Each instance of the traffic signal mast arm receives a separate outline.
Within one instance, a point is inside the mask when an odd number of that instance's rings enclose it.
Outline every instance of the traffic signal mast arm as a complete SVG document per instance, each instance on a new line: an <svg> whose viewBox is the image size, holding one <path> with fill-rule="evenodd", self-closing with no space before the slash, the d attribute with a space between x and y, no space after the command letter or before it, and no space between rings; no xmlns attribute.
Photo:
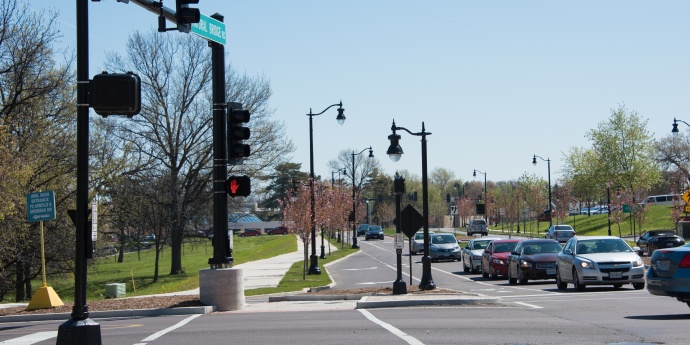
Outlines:
<svg viewBox="0 0 690 345"><path fill-rule="evenodd" d="M190 23L198 23L200 18L200 13L198 9L188 7L189 4L198 4L199 0L176 0L176 8L173 9L163 6L163 1L143 0L118 0L116 1L125 3L131 1L149 11L159 15L159 31L168 31L165 27L165 20L171 21L173 23L177 24L177 27L168 30L178 30L182 32L190 32L191 28ZM101 1L99 0L91 0L94 1Z"/></svg>

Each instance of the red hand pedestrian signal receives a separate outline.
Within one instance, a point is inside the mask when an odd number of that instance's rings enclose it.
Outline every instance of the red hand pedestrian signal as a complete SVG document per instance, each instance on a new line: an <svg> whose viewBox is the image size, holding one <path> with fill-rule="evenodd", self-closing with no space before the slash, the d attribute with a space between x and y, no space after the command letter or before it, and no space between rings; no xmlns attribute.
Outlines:
<svg viewBox="0 0 690 345"><path fill-rule="evenodd" d="M232 197L242 196L243 197L249 196L251 193L251 182L249 176L230 176L227 181L227 193Z"/></svg>

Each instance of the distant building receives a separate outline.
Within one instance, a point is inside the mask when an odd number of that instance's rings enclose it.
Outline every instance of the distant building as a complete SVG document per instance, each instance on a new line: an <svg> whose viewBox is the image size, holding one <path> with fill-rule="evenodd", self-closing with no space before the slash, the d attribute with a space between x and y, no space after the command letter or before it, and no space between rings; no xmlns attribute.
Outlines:
<svg viewBox="0 0 690 345"><path fill-rule="evenodd" d="M273 229L282 225L281 221L262 221L259 217L252 213L233 213L228 216L228 229L232 231L235 234L245 231L247 229L259 229L263 234L268 230Z"/></svg>

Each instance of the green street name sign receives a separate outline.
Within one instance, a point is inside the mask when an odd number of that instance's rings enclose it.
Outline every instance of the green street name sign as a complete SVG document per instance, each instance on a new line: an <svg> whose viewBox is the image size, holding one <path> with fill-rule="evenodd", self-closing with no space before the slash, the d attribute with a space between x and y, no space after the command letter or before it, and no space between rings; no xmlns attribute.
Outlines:
<svg viewBox="0 0 690 345"><path fill-rule="evenodd" d="M217 20L202 14L200 14L200 19L199 23L192 24L192 32L206 39L225 45L226 43L226 37L225 24Z"/></svg>
<svg viewBox="0 0 690 345"><path fill-rule="evenodd" d="M35 222L55 219L55 206L54 191L46 191L42 192L30 193L26 195L27 201L27 206L28 222Z"/></svg>

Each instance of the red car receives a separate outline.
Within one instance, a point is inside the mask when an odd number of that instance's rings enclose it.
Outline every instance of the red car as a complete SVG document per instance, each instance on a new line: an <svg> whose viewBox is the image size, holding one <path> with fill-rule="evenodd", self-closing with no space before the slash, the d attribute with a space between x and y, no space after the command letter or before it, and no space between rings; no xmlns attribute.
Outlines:
<svg viewBox="0 0 690 345"><path fill-rule="evenodd" d="M507 265L506 265L508 257L515 249L517 245L521 240L517 239L504 239L500 240L494 240L487 246L482 255L481 268L482 276L486 278L495 279L499 276L503 276L507 275Z"/></svg>
<svg viewBox="0 0 690 345"><path fill-rule="evenodd" d="M254 236L260 236L261 234L261 230L259 229L246 229L245 231L239 234L239 237Z"/></svg>
<svg viewBox="0 0 690 345"><path fill-rule="evenodd" d="M273 229L271 229L266 231L266 234L271 235L278 235L276 234L288 235L289 231L287 227L283 226L280 226Z"/></svg>

